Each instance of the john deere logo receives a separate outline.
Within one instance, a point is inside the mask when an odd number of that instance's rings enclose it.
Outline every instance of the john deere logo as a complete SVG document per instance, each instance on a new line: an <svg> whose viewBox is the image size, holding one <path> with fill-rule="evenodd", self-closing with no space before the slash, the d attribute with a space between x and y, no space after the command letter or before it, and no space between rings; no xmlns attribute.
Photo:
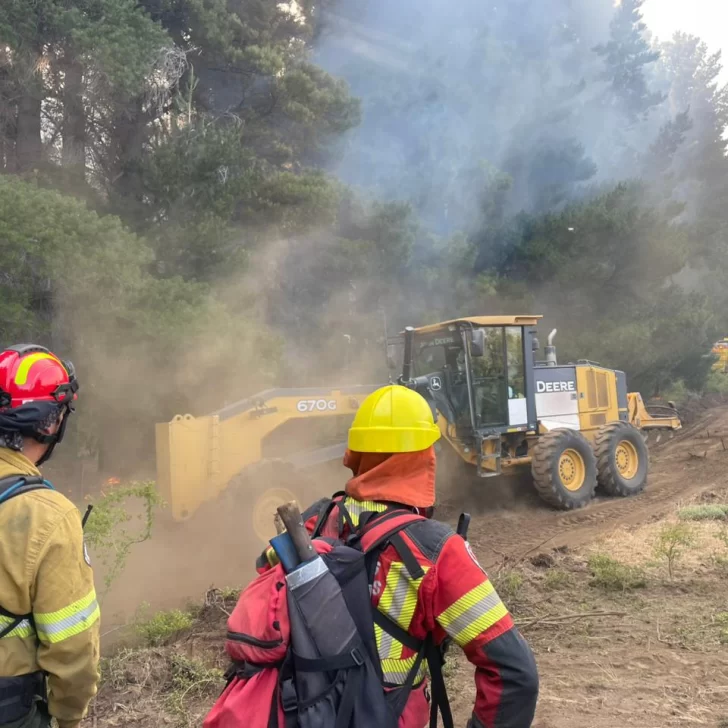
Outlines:
<svg viewBox="0 0 728 728"><path fill-rule="evenodd" d="M441 390L442 386L441 378L437 377L432 377L430 380L430 384L431 388L433 391L437 391Z"/></svg>

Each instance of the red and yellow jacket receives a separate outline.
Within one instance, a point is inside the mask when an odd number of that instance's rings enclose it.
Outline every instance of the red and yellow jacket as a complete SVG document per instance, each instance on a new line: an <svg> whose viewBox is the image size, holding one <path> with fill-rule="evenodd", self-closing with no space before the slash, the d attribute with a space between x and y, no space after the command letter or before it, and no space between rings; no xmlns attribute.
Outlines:
<svg viewBox="0 0 728 728"><path fill-rule="evenodd" d="M372 590L372 604L415 638L424 639L431 632L439 645L447 636L462 648L469 661L475 666L476 698L471 725L475 728L527 728L532 724L538 692L538 675L532 652L515 627L512 618L485 572L478 563L467 543L446 524L431 519L413 523L402 534L426 575L418 580L411 580L393 545L383 551L377 564ZM385 682L394 685L402 685L415 660L415 653L375 625L375 631ZM420 728L428 723L429 706L426 696L426 669L423 664L420 689L414 691L400 722L400 728ZM344 503L356 526L362 513L383 511L389 506L378 502L362 502L347 496ZM338 514L335 508L322 535L334 535L334 529L338 530ZM318 516L314 514L306 524L311 532Z"/></svg>
<svg viewBox="0 0 728 728"><path fill-rule="evenodd" d="M470 726L474 728L530 728L534 716L539 684L537 668L531 650L516 628L511 616L465 540L444 523L429 519L415 522L401 533L425 574L413 581L393 545L387 546L379 557L372 587L372 603L418 641L432 633L438 645L447 637L460 646L475 669L476 698ZM392 501L362 500L362 492L383 492L388 479L388 491L397 492L392 479L401 466L379 457L373 465L366 490L355 477L347 486L347 492L357 494L345 496L344 503L356 528L364 512L383 512L393 505ZM402 685L415 661L415 653L375 625L375 631L385 682L391 685ZM413 691L400 721L400 728L421 728L428 724L429 708L425 668L423 664L420 687ZM331 513L321 535L335 537L348 534L336 507ZM304 520L310 533L314 530L319 514L329 501L325 499L304 511ZM426 471L434 470L434 455L431 468L426 457L410 458L407 479L412 487L419 462ZM260 570L267 568L261 561Z"/></svg>

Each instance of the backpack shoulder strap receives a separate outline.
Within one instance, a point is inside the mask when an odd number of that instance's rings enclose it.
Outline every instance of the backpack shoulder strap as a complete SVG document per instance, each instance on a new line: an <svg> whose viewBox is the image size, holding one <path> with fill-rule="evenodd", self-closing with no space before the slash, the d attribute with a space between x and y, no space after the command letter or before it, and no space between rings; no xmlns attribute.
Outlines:
<svg viewBox="0 0 728 728"><path fill-rule="evenodd" d="M52 485L44 480L42 477L34 476L9 476L4 478L0 479L0 504L5 502L16 496L38 489L52 489ZM32 614L17 615L7 610L0 606L0 616L7 618L11 620L8 624L4 624L0 630L0 639L6 636L27 620L32 622Z"/></svg>
<svg viewBox="0 0 728 728"><path fill-rule="evenodd" d="M0 629L0 639L9 634L25 621L27 620L33 624L33 617L32 613L21 615L14 614L0 606L0 616L4 617L11 620L9 623L3 625Z"/></svg>
<svg viewBox="0 0 728 728"><path fill-rule="evenodd" d="M51 483L38 476L10 476L0 479L0 504L5 502L16 496L35 490L42 489L54 489Z"/></svg>
<svg viewBox="0 0 728 728"><path fill-rule="evenodd" d="M432 696L430 720L430 728L436 728L438 711L441 715L444 728L453 728L454 723L442 670L444 659L442 651L435 645L432 634L428 634L423 641L412 636L395 622L376 608L372 607L373 622L400 643L417 652L417 658L403 687L404 694L408 695L411 690L423 659L427 660L430 675ZM412 550L400 533L413 523L428 519L403 509L394 509L372 519L363 527L361 535L361 545L364 553L373 558L389 543L394 547L413 581L423 577L425 573Z"/></svg>
<svg viewBox="0 0 728 728"><path fill-rule="evenodd" d="M402 537L401 532L414 522L426 520L424 516L418 515L402 509L394 509L368 521L361 533L361 543L362 549L367 555L389 544L393 545L404 564L411 578L415 580L424 577L424 572L411 549Z"/></svg>
<svg viewBox="0 0 728 728"><path fill-rule="evenodd" d="M325 506L321 508L313 531L311 535L311 539L319 537L334 508L338 507L339 513L340 524L339 533L344 523L348 524L351 534L355 533L356 531L353 521L344 503L345 491L338 491L329 499Z"/></svg>

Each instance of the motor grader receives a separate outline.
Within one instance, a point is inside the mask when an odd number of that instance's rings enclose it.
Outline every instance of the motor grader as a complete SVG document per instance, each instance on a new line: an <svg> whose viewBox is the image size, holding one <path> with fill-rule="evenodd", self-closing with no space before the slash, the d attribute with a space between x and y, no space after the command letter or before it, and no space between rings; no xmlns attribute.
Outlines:
<svg viewBox="0 0 728 728"><path fill-rule="evenodd" d="M475 476L486 478L529 470L540 498L557 509L572 509L586 505L594 496L598 483L609 495L628 496L640 492L646 484L648 469L647 435L652 432L671 432L681 427L675 407L648 408L638 393L628 393L625 374L586 360L559 365L553 341L556 331L550 333L543 360L538 360L539 345L535 328L542 316L480 316L406 329L397 340L402 346L403 362L398 382L419 391L430 403L443 436L439 455L454 454ZM251 524L262 540L268 537L275 506L294 498L305 501L312 495L305 492L305 469L327 462L340 462L345 449L346 432L362 399L381 385L359 385L334 388L272 389L233 404L204 417L180 416L156 426L157 482L175 520L189 519L204 502L216 499L224 492L244 490L242 500L250 505ZM322 448L301 440L301 433L315 436ZM347 476L342 468L340 486Z"/></svg>

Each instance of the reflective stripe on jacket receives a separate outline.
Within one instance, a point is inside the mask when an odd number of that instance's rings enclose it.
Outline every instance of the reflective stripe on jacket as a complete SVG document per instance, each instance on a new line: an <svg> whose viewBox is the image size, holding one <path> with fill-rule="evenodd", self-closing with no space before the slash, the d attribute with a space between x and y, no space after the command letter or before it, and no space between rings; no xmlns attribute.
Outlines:
<svg viewBox="0 0 728 728"><path fill-rule="evenodd" d="M48 674L49 711L59 722L59 728L75 728L84 716L90 701L96 692L99 676L99 608L94 587L93 572L85 558L80 512L66 497L56 491L41 489L17 496L0 505L0 565L0 606L6 611L19 615L32 614L32 620L26 619L0 641L0 677L13 677L41 670ZM38 469L20 453L0 447L0 478L15 475L39 475ZM11 622L10 617L0 616L0 629Z"/></svg>

